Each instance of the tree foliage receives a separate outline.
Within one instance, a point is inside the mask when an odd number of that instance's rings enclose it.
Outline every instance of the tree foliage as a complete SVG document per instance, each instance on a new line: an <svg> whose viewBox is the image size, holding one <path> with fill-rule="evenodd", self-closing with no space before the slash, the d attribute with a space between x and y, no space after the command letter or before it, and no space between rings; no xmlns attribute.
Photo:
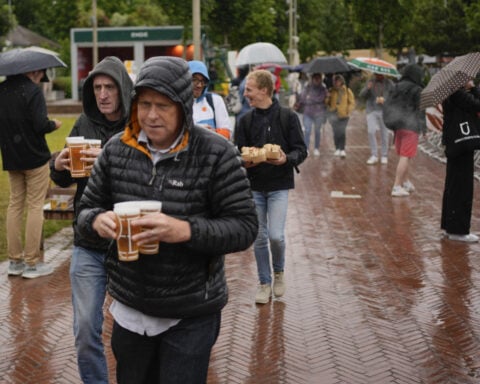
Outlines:
<svg viewBox="0 0 480 384"><path fill-rule="evenodd" d="M300 58L304 61L321 52L332 54L358 48L374 48L380 57L384 48L396 53L406 48L413 48L419 53L434 55L446 52L457 54L480 49L480 2L469 0L296 0ZM233 1L217 0L201 0L201 28L214 46L235 50L255 41L270 41L287 53L289 45L289 19L288 14L289 0L237 0ZM69 51L69 32L72 27L92 27L92 0L11 0L14 15L20 24L63 45L62 51ZM133 26L184 25L186 42L192 39L192 0L97 0L97 26ZM0 35L4 35L12 24L6 15L8 9L3 6L0 16Z"/></svg>

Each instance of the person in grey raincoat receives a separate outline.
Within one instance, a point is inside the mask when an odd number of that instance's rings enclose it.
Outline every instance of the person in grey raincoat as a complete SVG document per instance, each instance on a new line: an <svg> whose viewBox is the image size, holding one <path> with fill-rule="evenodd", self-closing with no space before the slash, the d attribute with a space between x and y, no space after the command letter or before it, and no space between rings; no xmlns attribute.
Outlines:
<svg viewBox="0 0 480 384"><path fill-rule="evenodd" d="M70 275L74 323L74 332L78 366L82 381L86 384L108 384L108 369L102 340L103 306L106 294L107 275L104 263L109 242L106 240L92 239L81 234L78 228L78 205L89 178L72 178L68 168L68 148L64 148L50 164L50 177L58 186L67 187L75 183L77 187L74 202L75 218L73 222L74 232L74 244L70 268ZM105 58L97 64L86 79L83 89L83 112L74 124L69 136L83 136L87 139L100 139L103 147L117 132L123 131L128 119L133 84L123 63L116 57L111 56ZM92 166L101 149L90 148L84 154Z"/></svg>

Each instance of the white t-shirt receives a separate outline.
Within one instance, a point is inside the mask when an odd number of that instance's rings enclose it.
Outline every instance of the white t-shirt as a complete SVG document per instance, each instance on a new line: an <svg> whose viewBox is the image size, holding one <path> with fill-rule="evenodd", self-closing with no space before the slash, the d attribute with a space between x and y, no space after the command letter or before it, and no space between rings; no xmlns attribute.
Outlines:
<svg viewBox="0 0 480 384"><path fill-rule="evenodd" d="M213 104L215 108L215 113L212 109L209 104L205 95L203 95L194 100L193 109L193 119L195 124L202 125L208 125L216 130L225 129L230 132L230 139L232 136L232 128L230 124L230 120L224 100L220 95L211 92Z"/></svg>

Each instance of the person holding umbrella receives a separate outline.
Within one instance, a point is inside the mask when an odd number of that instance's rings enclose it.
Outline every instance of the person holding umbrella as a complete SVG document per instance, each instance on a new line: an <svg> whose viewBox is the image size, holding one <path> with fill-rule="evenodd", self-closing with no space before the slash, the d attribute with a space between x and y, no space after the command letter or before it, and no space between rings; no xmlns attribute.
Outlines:
<svg viewBox="0 0 480 384"><path fill-rule="evenodd" d="M326 122L326 110L325 101L327 94L327 90L323 82L322 73L313 73L309 82L304 88L300 95L298 103L303 110L303 124L305 131L305 143L307 150L309 149L310 139L312 128L314 128L314 156L319 156L320 154L321 126Z"/></svg>
<svg viewBox="0 0 480 384"><path fill-rule="evenodd" d="M479 120L480 106L480 93L473 81L480 71L480 52L472 52L465 55L458 56L433 76L428 84L421 93L420 100L420 109L425 109L442 103L443 113L442 142L445 146L445 153L447 160L446 176L442 204L441 229L445 231L445 236L450 240L466 242L479 242L479 236L470 233L470 227L472 207L474 182L473 178L474 168L474 151L480 148L480 124Z"/></svg>
<svg viewBox="0 0 480 384"><path fill-rule="evenodd" d="M470 232L474 183L474 150L467 150L458 154L451 154L451 146L455 144L447 139L447 135L453 130L457 130L459 121L463 126L463 130L476 129L480 126L478 115L480 111L480 93L471 78L462 88L451 95L442 103L444 115L442 138L446 153L447 160L445 186L442 201L441 227L445 232L445 236L451 240L465 242L478 242L480 237Z"/></svg>
<svg viewBox="0 0 480 384"><path fill-rule="evenodd" d="M346 130L349 118L355 107L355 98L351 89L347 87L346 82L343 76L339 74L333 75L333 86L329 91L326 99L326 103L331 114L329 119L333 129L334 143L336 148L334 155L344 158L346 157L345 147L346 141Z"/></svg>
<svg viewBox="0 0 480 384"><path fill-rule="evenodd" d="M41 81L48 81L46 74L46 68L37 68L24 73L8 75L5 81L0 84L0 145L3 164L3 170L8 172L10 184L10 198L7 210L6 224L7 238L7 253L9 261L8 275L35 278L53 273L52 266L42 261L41 246L43 222L43 206L49 183L49 162L51 155L45 135L59 128L62 123L58 120L48 118L45 98L39 86ZM25 208L27 211L25 230L25 242L22 246L22 225Z"/></svg>

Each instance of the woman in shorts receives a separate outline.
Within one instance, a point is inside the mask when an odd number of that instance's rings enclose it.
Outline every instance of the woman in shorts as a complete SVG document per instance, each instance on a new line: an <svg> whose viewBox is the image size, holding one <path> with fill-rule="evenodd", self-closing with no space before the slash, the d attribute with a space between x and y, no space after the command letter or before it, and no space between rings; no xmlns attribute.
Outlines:
<svg viewBox="0 0 480 384"><path fill-rule="evenodd" d="M419 109L420 94L422 90L423 69L416 64L412 64L405 67L402 77L396 86L395 92L399 92L406 100L398 100L400 117L402 115L402 123L400 128L395 130L395 137L394 141L396 150L399 158L396 170L394 185L391 194L392 196L399 197L409 196L415 189L409 178L409 171L410 159L416 156L419 137L419 133L425 133L426 129L425 113Z"/></svg>

